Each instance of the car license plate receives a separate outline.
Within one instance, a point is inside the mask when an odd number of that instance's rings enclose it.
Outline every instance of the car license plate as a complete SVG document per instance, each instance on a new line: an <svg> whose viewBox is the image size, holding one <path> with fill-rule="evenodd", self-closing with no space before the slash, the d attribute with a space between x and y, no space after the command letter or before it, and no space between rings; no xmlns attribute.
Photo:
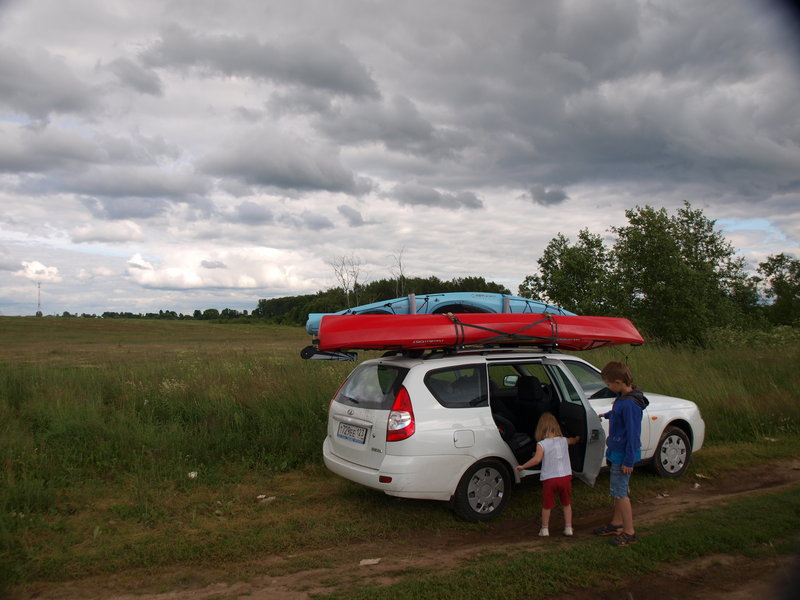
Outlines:
<svg viewBox="0 0 800 600"><path fill-rule="evenodd" d="M364 444L366 439L367 429L363 427L356 426L341 422L340 421L338 428L337 437L355 442L355 443Z"/></svg>

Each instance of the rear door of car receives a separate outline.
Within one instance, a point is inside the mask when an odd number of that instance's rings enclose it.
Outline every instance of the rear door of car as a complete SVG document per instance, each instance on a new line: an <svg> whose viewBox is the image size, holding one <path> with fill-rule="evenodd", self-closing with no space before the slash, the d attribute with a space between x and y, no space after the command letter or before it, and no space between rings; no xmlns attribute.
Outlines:
<svg viewBox="0 0 800 600"><path fill-rule="evenodd" d="M574 378L578 388L588 400L597 414L604 414L611 410L616 395L607 388L600 376L600 371L585 361L571 360L563 362ZM646 408L643 412L641 427L641 443L643 456L650 456L652 452L651 444L657 442L657 435L654 441L652 434L653 423L650 410ZM601 420L604 430L608 432L608 420Z"/></svg>
<svg viewBox="0 0 800 600"><path fill-rule="evenodd" d="M605 434L599 417L577 384L570 372L559 359L544 358L543 362L547 367L560 399L558 419L564 433L569 436L579 435L581 439L579 443L570 447L570 457L573 469L573 475L590 485L594 485L603 461L605 450Z"/></svg>
<svg viewBox="0 0 800 600"><path fill-rule="evenodd" d="M328 433L333 453L343 459L358 465L373 469L379 469L386 451L386 434L388 418L395 398L409 369L391 364L383 364L379 361L370 361L362 364L353 371L339 390L330 407L328 423Z"/></svg>

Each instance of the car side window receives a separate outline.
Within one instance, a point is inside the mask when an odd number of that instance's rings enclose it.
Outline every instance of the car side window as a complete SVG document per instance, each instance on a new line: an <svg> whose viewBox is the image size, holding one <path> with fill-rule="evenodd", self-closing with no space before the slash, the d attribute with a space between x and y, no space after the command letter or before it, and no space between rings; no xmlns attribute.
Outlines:
<svg viewBox="0 0 800 600"><path fill-rule="evenodd" d="M573 403L582 404L582 400L581 395L568 378L559 368L551 367L551 371L555 380L557 381L562 390L566 392L566 400Z"/></svg>
<svg viewBox="0 0 800 600"><path fill-rule="evenodd" d="M434 370L426 374L424 381L436 400L443 406L449 408L462 408L488 406L488 400L486 374L485 365L468 365Z"/></svg>
<svg viewBox="0 0 800 600"><path fill-rule="evenodd" d="M615 394L608 389L600 376L600 373L591 367L583 363L570 361L564 361L564 365L578 382L582 389L586 397L594 399L599 398L615 398Z"/></svg>

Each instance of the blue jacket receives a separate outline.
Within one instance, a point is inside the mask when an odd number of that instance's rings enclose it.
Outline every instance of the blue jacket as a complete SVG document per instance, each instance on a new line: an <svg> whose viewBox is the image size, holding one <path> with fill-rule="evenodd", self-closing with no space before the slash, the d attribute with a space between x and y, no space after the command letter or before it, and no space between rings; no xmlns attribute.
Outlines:
<svg viewBox="0 0 800 600"><path fill-rule="evenodd" d="M612 406L612 410L605 415L610 419L609 428L609 434L606 441L607 447L606 455L610 462L631 467L641 458L641 426L644 408L649 404L640 388L635 386L630 393L623 395L618 395Z"/></svg>

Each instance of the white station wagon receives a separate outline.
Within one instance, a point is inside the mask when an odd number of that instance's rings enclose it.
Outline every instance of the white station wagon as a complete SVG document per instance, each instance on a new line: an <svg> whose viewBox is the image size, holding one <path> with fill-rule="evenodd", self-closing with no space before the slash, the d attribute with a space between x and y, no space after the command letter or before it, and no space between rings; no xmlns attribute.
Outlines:
<svg viewBox="0 0 800 600"><path fill-rule="evenodd" d="M539 474L538 467L518 474L514 467L529 459L536 448L533 433L541 413L550 411L557 417L565 436L581 435L581 442L569 448L573 475L592 486L603 464L608 421L597 416L609 410L615 396L603 384L598 369L579 357L553 352L506 350L434 351L424 356L392 355L363 362L353 370L331 401L323 453L326 466L338 475L395 497L449 501L456 514L467 520L486 521L500 513L506 504L513 484L526 476ZM677 477L686 471L691 455L702 447L706 427L694 402L645 392L650 404L644 412L642 427L642 463L651 463L660 476Z"/></svg>

